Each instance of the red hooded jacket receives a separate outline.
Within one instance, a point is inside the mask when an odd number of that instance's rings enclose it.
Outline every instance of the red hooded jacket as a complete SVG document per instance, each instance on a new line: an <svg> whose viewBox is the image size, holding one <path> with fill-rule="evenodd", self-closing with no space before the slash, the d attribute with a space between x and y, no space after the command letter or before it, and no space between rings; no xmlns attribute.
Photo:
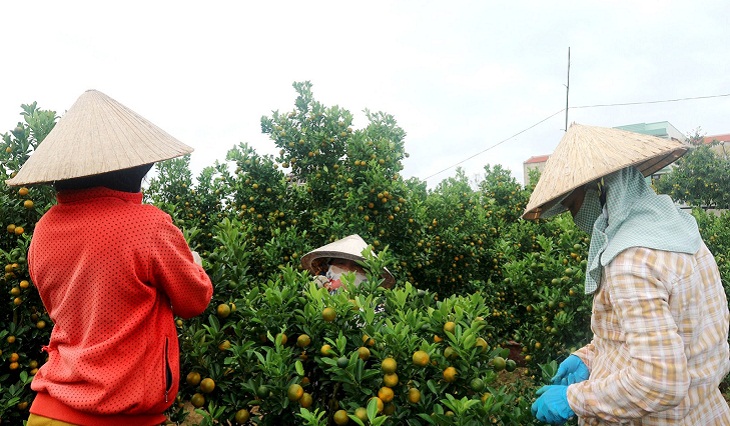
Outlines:
<svg viewBox="0 0 730 426"><path fill-rule="evenodd" d="M204 270L196 264L181 232L166 214L153 206L142 204L142 194L121 192L103 188L58 192L58 202L37 223L30 246L28 258L30 275L54 324L49 345L43 349L48 353L48 360L37 373L30 387L38 393L31 407L31 413L80 425L152 425L164 422L163 412L172 404L178 391L179 375L179 350L174 315L184 318L196 316L205 310L212 296L212 285Z"/></svg>

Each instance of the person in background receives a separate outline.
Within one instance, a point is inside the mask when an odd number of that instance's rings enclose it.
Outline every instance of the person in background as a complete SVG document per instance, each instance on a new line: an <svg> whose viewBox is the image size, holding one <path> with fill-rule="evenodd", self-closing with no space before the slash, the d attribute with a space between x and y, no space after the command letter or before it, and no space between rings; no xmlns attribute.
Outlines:
<svg viewBox="0 0 730 426"><path fill-rule="evenodd" d="M28 254L29 273L54 324L49 344L43 348L48 359L34 377L31 386L36 393L27 425L158 425L166 421L164 412L175 400L179 382L179 350L174 316L189 318L202 313L210 303L213 285L201 265L200 257L190 250L181 232L172 222L170 216L153 206L142 204L141 182L153 163L186 154L192 150L132 111L98 91L86 91L72 106L13 178L8 181L8 185L51 184L57 189L57 202L36 224Z"/></svg>
<svg viewBox="0 0 730 426"><path fill-rule="evenodd" d="M358 285L367 279L366 272L359 262L364 262L363 251L369 248L366 242L356 233L309 252L302 257L301 263L304 268L310 271L318 285L332 292L336 292L342 285L341 277L344 273L354 273L354 284ZM394 285L394 278L388 269L382 270L383 287L390 288Z"/></svg>
<svg viewBox="0 0 730 426"><path fill-rule="evenodd" d="M577 226L591 236L585 283L585 293L593 296L592 324L593 340L562 362L551 384L540 389L531 410L538 420L553 424L561 424L576 416L580 425L730 425L730 410L718 387L730 369L730 352L728 345L730 312L716 262L702 240L695 219L678 208L668 196L656 194L645 177L667 166L686 152L687 148L679 142L619 130L573 124L548 161L523 216L528 219L547 217L569 210Z"/></svg>

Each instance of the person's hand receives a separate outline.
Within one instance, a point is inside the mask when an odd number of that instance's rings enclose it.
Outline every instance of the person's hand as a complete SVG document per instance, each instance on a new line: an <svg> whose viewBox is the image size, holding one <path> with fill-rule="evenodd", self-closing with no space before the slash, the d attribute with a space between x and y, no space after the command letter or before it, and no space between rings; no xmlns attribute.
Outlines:
<svg viewBox="0 0 730 426"><path fill-rule="evenodd" d="M551 384L556 385L562 385L566 386L583 381L588 379L590 374L588 368L578 356L574 355L571 355L561 363L555 376L551 380Z"/></svg>
<svg viewBox="0 0 730 426"><path fill-rule="evenodd" d="M538 420L546 423L559 425L566 422L576 414L573 411L570 407L567 400L567 392L568 386L558 385L547 385L539 389L536 394L540 397L532 404L531 412Z"/></svg>
<svg viewBox="0 0 730 426"><path fill-rule="evenodd" d="M194 261L194 263L202 267L202 260L199 254L195 251L191 251Z"/></svg>
<svg viewBox="0 0 730 426"><path fill-rule="evenodd" d="M313 280L319 288L325 287L328 285L329 281L325 276L320 275L313 277Z"/></svg>

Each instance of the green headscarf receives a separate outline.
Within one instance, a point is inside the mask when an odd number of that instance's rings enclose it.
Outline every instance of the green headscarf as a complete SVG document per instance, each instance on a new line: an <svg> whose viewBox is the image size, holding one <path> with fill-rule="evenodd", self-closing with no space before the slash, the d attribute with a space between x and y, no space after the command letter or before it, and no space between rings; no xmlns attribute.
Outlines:
<svg viewBox="0 0 730 426"><path fill-rule="evenodd" d="M603 266L607 265L621 252L632 247L644 247L657 250L694 254L699 249L702 241L695 218L678 208L669 196L656 194L642 174L633 166L619 170L604 177L603 191L606 191L606 203L593 225L588 257L585 284L585 294L591 294L596 291L600 282ZM589 191L584 202L585 209L581 222L590 221L597 213L595 199L598 195Z"/></svg>

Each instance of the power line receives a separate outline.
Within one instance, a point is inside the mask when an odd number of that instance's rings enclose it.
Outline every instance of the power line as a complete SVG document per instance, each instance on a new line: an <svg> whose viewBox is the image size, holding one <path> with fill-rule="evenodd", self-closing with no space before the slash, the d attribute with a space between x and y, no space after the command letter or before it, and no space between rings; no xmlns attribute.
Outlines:
<svg viewBox="0 0 730 426"><path fill-rule="evenodd" d="M427 180L435 176L461 164L477 156L482 154L487 151L492 149L513 138L531 129L553 117L565 111L565 109L561 109L527 128L493 145L488 147L482 151L475 154L465 159L442 170L425 178L424 180Z"/></svg>
<svg viewBox="0 0 730 426"><path fill-rule="evenodd" d="M721 94L719 95L702 96L694 97L690 97L673 99L665 100L647 101L641 102L617 103L611 104L601 104L580 106L574 107L570 107L570 109L580 109L601 107L624 106L650 104L663 103L685 101L689 100L708 99L713 98L726 97L730 96L730 94Z"/></svg>
<svg viewBox="0 0 730 426"><path fill-rule="evenodd" d="M604 107L625 106L651 104L675 102L692 100L707 99L725 97L730 97L730 94L722 94L716 95L691 97L663 100L636 102L605 104L586 105L582 106L569 107L568 109L582 109ZM486 152L533 128L555 116L567 110L566 109L562 109L556 112L532 125L509 137L487 148L437 172L423 179L427 180L438 175Z"/></svg>

